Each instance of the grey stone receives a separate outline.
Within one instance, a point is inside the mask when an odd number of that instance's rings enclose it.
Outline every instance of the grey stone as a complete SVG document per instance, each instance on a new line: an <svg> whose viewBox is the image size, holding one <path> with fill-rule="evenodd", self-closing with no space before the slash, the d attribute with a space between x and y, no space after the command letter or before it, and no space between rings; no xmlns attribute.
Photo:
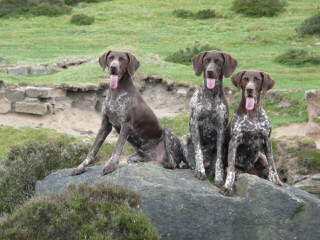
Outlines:
<svg viewBox="0 0 320 240"><path fill-rule="evenodd" d="M0 72L4 73L8 73L8 70L5 68L0 68Z"/></svg>
<svg viewBox="0 0 320 240"><path fill-rule="evenodd" d="M15 112L21 113L25 113L39 115L44 115L48 113L49 109L49 104L47 103L43 103L25 102L16 102L15 105Z"/></svg>
<svg viewBox="0 0 320 240"><path fill-rule="evenodd" d="M11 111L11 102L5 97L0 95L0 114L5 114Z"/></svg>
<svg viewBox="0 0 320 240"><path fill-rule="evenodd" d="M49 74L50 72L50 71L47 67L43 66L39 65L41 66L32 66L31 65L29 74L38 75Z"/></svg>
<svg viewBox="0 0 320 240"><path fill-rule="evenodd" d="M62 89L51 88L43 87L27 87L26 90L26 94L28 97L35 98L46 98L59 97L66 96L66 90Z"/></svg>
<svg viewBox="0 0 320 240"><path fill-rule="evenodd" d="M142 201L140 207L150 218L161 234L163 240L211 240L215 239L224 240L231 240L298 239L318 240L320 235L320 200L305 192L293 187L279 187L267 181L251 175L242 174L236 184L236 192L234 197L226 197L221 195L218 188L206 181L200 181L194 177L192 170L168 170L152 163L139 163L131 165L122 165L114 172L105 176L101 176L103 166L95 166L90 168L84 174L77 176L70 176L72 169L60 170L51 174L42 180L37 182L35 190L37 194L56 193L64 190L71 184L78 184L85 183L94 184L100 182L104 182L122 185L139 193Z"/></svg>
<svg viewBox="0 0 320 240"><path fill-rule="evenodd" d="M320 174L316 174L310 176L296 184L294 186L298 188L308 192L317 196L320 198Z"/></svg>
<svg viewBox="0 0 320 240"><path fill-rule="evenodd" d="M17 66L15 67L11 67L7 68L7 73L10 74L21 75L25 75L29 74L30 68L31 67L25 66Z"/></svg>
<svg viewBox="0 0 320 240"><path fill-rule="evenodd" d="M6 89L6 96L10 101L15 102L19 101L23 101L25 97L25 91L22 89Z"/></svg>

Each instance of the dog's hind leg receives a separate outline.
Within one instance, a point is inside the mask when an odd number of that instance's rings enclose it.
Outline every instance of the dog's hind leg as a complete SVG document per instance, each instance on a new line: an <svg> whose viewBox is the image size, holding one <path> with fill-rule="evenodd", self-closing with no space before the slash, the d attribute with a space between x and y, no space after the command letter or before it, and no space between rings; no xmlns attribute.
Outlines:
<svg viewBox="0 0 320 240"><path fill-rule="evenodd" d="M129 135L129 128L128 123L124 123L121 127L120 133L117 142L116 146L111 158L110 159L105 165L104 169L103 167L103 173L101 174L105 175L114 171L118 165L119 163L120 158L125 142L126 142Z"/></svg>
<svg viewBox="0 0 320 240"><path fill-rule="evenodd" d="M195 160L195 156L194 147L191 138L190 134L186 134L188 135L183 136L182 141L182 147L184 156L189 167L193 170L194 170L196 165Z"/></svg>
<svg viewBox="0 0 320 240"><path fill-rule="evenodd" d="M93 160L94 162L95 157L99 150L102 144L111 131L112 130L112 126L110 122L109 121L107 116L104 116L102 120L101 126L96 137L94 142L90 149L88 154L85 160L75 169L73 171L71 175L77 175L81 174L86 171L86 166L88 166Z"/></svg>

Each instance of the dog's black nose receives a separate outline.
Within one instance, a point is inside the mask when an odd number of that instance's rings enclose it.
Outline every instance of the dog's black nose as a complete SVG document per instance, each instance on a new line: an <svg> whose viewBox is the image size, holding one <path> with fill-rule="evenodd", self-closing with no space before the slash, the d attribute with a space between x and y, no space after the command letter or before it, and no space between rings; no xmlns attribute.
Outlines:
<svg viewBox="0 0 320 240"><path fill-rule="evenodd" d="M116 74L117 70L118 69L114 66L111 66L110 69L110 73L112 74Z"/></svg>
<svg viewBox="0 0 320 240"><path fill-rule="evenodd" d="M252 88L248 88L246 89L248 97L253 97L254 89Z"/></svg>
<svg viewBox="0 0 320 240"><path fill-rule="evenodd" d="M211 70L207 70L207 77L210 78L214 78L214 72Z"/></svg>

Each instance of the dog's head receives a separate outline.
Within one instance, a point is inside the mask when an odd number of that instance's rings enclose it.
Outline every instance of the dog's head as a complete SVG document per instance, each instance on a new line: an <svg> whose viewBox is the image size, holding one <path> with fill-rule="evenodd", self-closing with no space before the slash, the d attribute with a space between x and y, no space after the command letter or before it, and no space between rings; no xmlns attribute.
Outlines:
<svg viewBox="0 0 320 240"><path fill-rule="evenodd" d="M238 88L242 89L243 94L242 94L245 99L245 106L247 110L253 110L260 97L261 92L265 92L269 90L274 86L275 82L268 73L253 70L249 70L247 71L241 71L231 77L232 81L234 85Z"/></svg>
<svg viewBox="0 0 320 240"><path fill-rule="evenodd" d="M119 82L127 72L130 76L134 76L133 75L138 68L140 64L136 57L130 53L126 52L118 51L109 51L105 53L99 58L99 63L103 70L104 71L108 72L110 76L110 85L109 83L110 88L117 88Z"/></svg>
<svg viewBox="0 0 320 240"><path fill-rule="evenodd" d="M193 66L196 75L199 76L204 72L204 82L205 86L209 89L214 89L215 86L219 79L222 80L222 76L229 77L235 70L237 65L237 61L232 57L228 54L223 52L213 50L209 51L202 52L192 58Z"/></svg>

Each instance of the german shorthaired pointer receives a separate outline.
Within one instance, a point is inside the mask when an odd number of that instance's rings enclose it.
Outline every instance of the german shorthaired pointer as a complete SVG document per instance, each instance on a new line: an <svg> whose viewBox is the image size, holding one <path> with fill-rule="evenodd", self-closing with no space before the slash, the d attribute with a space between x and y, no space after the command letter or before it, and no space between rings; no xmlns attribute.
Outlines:
<svg viewBox="0 0 320 240"><path fill-rule="evenodd" d="M167 168L177 168L184 159L183 151L179 140L170 129L162 127L159 121L153 112L145 102L133 83L132 76L139 66L139 61L130 53L115 51L108 51L99 58L99 62L103 70L109 73L110 77L109 89L103 105L102 114L102 123L93 145L90 150L85 160L73 171L73 175L77 175L83 173L88 165L93 161L99 149L113 127L120 134L111 158L106 164L103 170L103 174L107 174L115 170L119 163L119 159L125 143L127 141L135 147L136 153L128 157L128 162L149 161L155 161Z"/></svg>
<svg viewBox="0 0 320 240"><path fill-rule="evenodd" d="M238 62L228 54L220 51L209 51L202 52L192 58L194 72L198 77L203 73L204 78L203 83L196 91L193 96L190 103L191 112L189 124L190 131L190 135L185 136L183 141L184 147L184 153L188 161L191 168L195 168L195 176L200 179L205 179L207 174L214 175L216 184L222 185L224 180L224 155L226 155L225 147L225 132L228 121L228 106L223 89L223 76L228 77L234 72Z"/></svg>
<svg viewBox="0 0 320 240"><path fill-rule="evenodd" d="M232 195L234 186L234 182L237 174L241 172L245 172L254 174L271 181L281 186L282 184L276 170L272 150L272 145L270 137L272 128L271 124L265 112L260 103L261 93L264 93L273 87L275 82L267 73L252 70L248 71L242 71L232 76L232 81L234 85L242 90L242 100L231 121L228 128L230 132L230 137L228 153L228 162L227 175L225 183L221 190L224 195Z"/></svg>

